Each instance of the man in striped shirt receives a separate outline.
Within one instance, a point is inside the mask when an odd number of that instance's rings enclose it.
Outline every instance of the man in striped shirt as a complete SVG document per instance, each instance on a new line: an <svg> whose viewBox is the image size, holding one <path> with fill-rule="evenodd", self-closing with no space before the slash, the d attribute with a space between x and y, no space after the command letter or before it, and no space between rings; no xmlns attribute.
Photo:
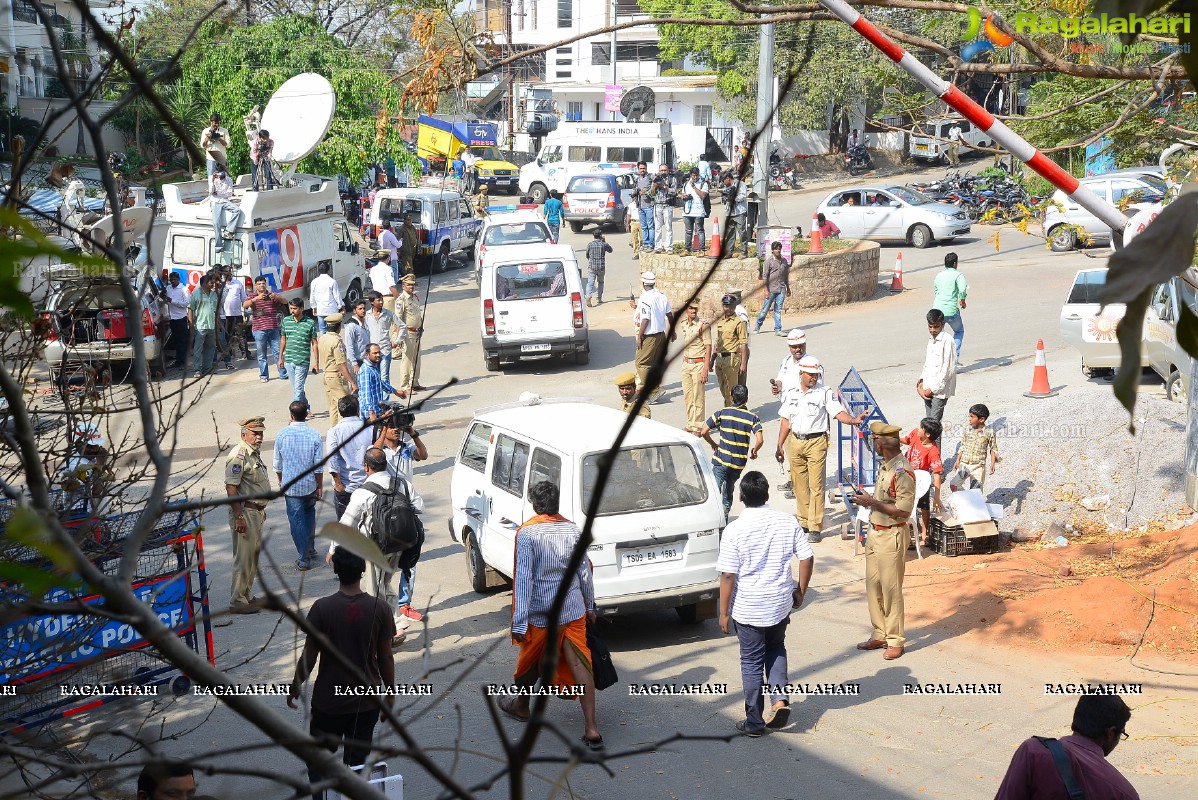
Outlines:
<svg viewBox="0 0 1198 800"><path fill-rule="evenodd" d="M727 519L732 504L735 485L749 458L755 459L763 443L763 429L759 417L747 409L748 389L744 384L736 384L731 391L732 404L718 411L707 420L700 434L713 449L712 465L717 484L721 489L724 512ZM718 445L711 436L712 430L720 430L720 440ZM756 438L750 451L750 437Z"/></svg>
<svg viewBox="0 0 1198 800"><path fill-rule="evenodd" d="M720 575L719 624L725 634L731 633L734 621L739 643L746 718L736 724L736 730L749 737L760 737L767 727L776 729L785 727L789 718L789 700L784 686L789 682L785 637L791 611L802 605L813 571L814 553L795 517L768 507L768 481L760 471L747 472L741 482L740 497L745 506L744 512L723 530L717 564ZM767 692L772 699L769 720L764 718L764 697ZM792 563L795 558L798 562L797 586Z"/></svg>
<svg viewBox="0 0 1198 800"><path fill-rule="evenodd" d="M269 363L280 361L280 306L283 302L283 297L269 291L267 280L263 276L255 279L256 294L243 302L243 308L251 310L251 329L255 344L261 382L266 383L269 379ZM285 368L279 363L280 379L289 379Z"/></svg>
<svg viewBox="0 0 1198 800"><path fill-rule="evenodd" d="M283 320L281 329L282 341L278 364L280 371L286 371L290 375L293 391L293 400L307 402L305 387L309 368L315 359L318 369L319 363L316 357L317 326L314 320L304 314L304 304L301 298L293 298L289 303L290 315Z"/></svg>

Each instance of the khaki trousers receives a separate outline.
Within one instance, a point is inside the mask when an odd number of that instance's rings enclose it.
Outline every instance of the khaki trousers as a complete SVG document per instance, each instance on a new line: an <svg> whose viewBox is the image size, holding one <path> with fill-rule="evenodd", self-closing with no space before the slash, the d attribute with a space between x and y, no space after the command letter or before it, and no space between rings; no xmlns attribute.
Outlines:
<svg viewBox="0 0 1198 800"><path fill-rule="evenodd" d="M406 391L411 389L413 385L419 385L419 362L418 358L422 336L409 331L402 347L402 355L399 384L397 387Z"/></svg>
<svg viewBox="0 0 1198 800"><path fill-rule="evenodd" d="M828 437L824 436L807 439L801 439L788 434L785 447L792 485L796 500L796 514L805 530L821 532L824 515L824 495L827 453L829 446Z"/></svg>
<svg viewBox="0 0 1198 800"><path fill-rule="evenodd" d="M248 603L253 600L252 591L257 572L260 547L265 513L243 505L246 523L246 533L238 534L235 530L235 516L231 506L229 510L229 521L233 547L233 559L230 604L234 606Z"/></svg>
<svg viewBox="0 0 1198 800"><path fill-rule="evenodd" d="M725 357L717 356L715 360L715 370L723 401L723 408L733 405L731 395L732 389L739 381L739 353Z"/></svg>
<svg viewBox="0 0 1198 800"><path fill-rule="evenodd" d="M324 372L324 385L329 411L330 426L336 425L341 419L338 404L339 399L350 394L349 386L339 371L335 373Z"/></svg>
<svg viewBox="0 0 1198 800"><path fill-rule="evenodd" d="M701 432L705 422L705 383L704 378L705 364L701 363L684 363L682 367L682 385L687 416L686 431Z"/></svg>
<svg viewBox="0 0 1198 800"><path fill-rule="evenodd" d="M636 386L638 393L642 391L645 385L647 375L652 364L658 360L666 349L666 337L665 333L647 334L642 337L642 345L636 350L635 367L637 377Z"/></svg>
<svg viewBox="0 0 1198 800"><path fill-rule="evenodd" d="M896 527L880 530L871 526L867 535L865 548L866 562L866 589L870 619L874 629L870 639L886 642L889 647L905 647L904 606L902 588L905 572L906 550L910 535L909 525L904 524Z"/></svg>
<svg viewBox="0 0 1198 800"><path fill-rule="evenodd" d="M366 561L366 571L363 585L365 589L376 597L385 601L393 617L396 615L398 595L396 586L399 573L397 565L402 554L396 553L386 557L392 568L385 572L377 567L370 560Z"/></svg>

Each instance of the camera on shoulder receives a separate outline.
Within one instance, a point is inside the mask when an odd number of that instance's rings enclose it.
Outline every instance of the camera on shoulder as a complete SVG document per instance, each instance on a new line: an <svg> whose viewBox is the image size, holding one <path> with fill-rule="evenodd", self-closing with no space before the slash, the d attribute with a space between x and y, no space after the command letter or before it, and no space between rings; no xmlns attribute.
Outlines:
<svg viewBox="0 0 1198 800"><path fill-rule="evenodd" d="M387 427L401 430L410 427L414 424L415 416L404 404L395 402L390 402L385 405L385 412L384 420Z"/></svg>

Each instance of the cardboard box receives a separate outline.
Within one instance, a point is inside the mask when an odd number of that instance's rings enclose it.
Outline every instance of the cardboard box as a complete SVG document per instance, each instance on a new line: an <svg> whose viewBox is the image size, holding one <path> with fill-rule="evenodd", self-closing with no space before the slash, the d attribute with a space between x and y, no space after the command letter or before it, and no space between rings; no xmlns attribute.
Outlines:
<svg viewBox="0 0 1198 800"><path fill-rule="evenodd" d="M966 539L972 539L991 536L998 536L999 532L995 522L992 520L984 522L967 523L962 526Z"/></svg>

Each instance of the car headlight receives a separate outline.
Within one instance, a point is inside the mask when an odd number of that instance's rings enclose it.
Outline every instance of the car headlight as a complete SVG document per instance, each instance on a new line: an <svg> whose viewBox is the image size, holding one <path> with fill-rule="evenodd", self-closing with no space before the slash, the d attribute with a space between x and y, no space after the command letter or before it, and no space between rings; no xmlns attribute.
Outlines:
<svg viewBox="0 0 1198 800"><path fill-rule="evenodd" d="M967 215L963 212L958 212L950 216L951 219L962 220L966 219Z"/></svg>
<svg viewBox="0 0 1198 800"><path fill-rule="evenodd" d="M487 168L480 168L478 171L480 175L487 176L493 175L494 170Z"/></svg>

